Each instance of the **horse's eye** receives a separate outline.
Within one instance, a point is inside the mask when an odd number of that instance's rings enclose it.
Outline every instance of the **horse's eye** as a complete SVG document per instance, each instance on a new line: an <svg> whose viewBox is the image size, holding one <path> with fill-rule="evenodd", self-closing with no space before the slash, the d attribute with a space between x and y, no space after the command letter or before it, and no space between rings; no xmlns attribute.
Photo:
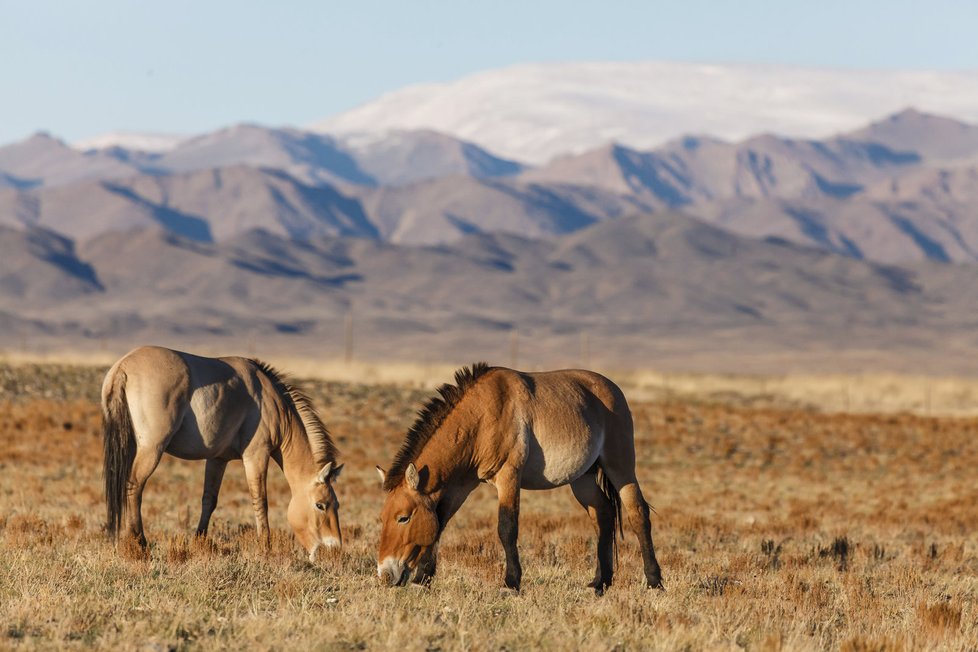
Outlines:
<svg viewBox="0 0 978 652"><path fill-rule="evenodd" d="M410 521L411 515L403 515L397 517L397 522L400 524L405 524Z"/></svg>
<svg viewBox="0 0 978 652"><path fill-rule="evenodd" d="M321 502L317 502L315 505L316 509L320 510L321 511L326 511L326 504Z"/></svg>

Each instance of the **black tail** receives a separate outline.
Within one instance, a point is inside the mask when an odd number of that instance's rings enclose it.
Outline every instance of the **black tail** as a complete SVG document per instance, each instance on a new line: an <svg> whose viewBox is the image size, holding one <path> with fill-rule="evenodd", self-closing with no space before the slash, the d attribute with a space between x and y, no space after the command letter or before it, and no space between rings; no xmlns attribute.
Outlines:
<svg viewBox="0 0 978 652"><path fill-rule="evenodd" d="M620 495L602 468L598 465L596 476L596 481L599 488L610 501L613 508L613 531L617 531L613 536L613 554L616 565L617 564L619 544L619 539L623 537L622 512L622 505Z"/></svg>
<svg viewBox="0 0 978 652"><path fill-rule="evenodd" d="M104 472L107 519L107 529L111 536L117 537L123 520L126 503L127 486L135 455L136 444L132 421L126 398L125 386L126 382L126 373L119 371L103 401Z"/></svg>

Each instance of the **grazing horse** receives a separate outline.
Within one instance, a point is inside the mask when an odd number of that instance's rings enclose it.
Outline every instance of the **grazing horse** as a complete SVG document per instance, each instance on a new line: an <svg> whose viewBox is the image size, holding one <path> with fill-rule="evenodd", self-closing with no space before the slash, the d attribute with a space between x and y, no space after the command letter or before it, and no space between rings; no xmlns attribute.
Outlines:
<svg viewBox="0 0 978 652"><path fill-rule="evenodd" d="M236 357L208 358L149 345L135 349L114 364L105 377L102 388L105 490L109 533L117 537L124 518L127 522L127 534L145 548L146 542L141 516L142 495L147 480L156 468L164 452L183 459L206 460L201 513L197 534L206 535L228 461L242 459L253 503L259 540L266 549L270 543L267 510L266 482L269 459L274 459L282 468L292 493L287 519L312 561L319 547L338 547L342 540L338 517L338 504L332 484L343 468L335 465L337 451L325 427L306 396L271 367L260 361Z"/></svg>
<svg viewBox="0 0 978 652"><path fill-rule="evenodd" d="M543 490L570 484L574 495L591 517L598 533L596 574L590 585L599 596L612 582L616 543L623 508L640 542L647 586L661 588L661 574L653 546L649 507L636 480L632 416L622 392L612 381L592 371L576 370L530 373L478 364L455 372L455 385L443 385L420 412L388 472L378 467L387 494L381 516L382 526L378 562L378 577L388 585L404 586L414 571L414 583L428 584L435 574L437 542L447 523L478 484L486 481L498 490L498 532L506 557L505 587L518 592L522 573L517 547L520 489Z"/></svg>

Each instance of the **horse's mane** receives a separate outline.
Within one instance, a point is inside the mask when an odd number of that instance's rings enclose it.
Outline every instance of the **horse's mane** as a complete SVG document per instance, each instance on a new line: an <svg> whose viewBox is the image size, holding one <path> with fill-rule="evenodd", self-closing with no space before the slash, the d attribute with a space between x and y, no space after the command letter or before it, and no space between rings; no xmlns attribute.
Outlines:
<svg viewBox="0 0 978 652"><path fill-rule="evenodd" d="M285 401L287 409L290 408L301 424L308 440L316 463L321 466L336 460L338 452L325 425L315 410L308 396L300 389L291 383L286 375L278 371L266 362L251 358L251 362L269 378L278 393Z"/></svg>
<svg viewBox="0 0 978 652"><path fill-rule="evenodd" d="M481 378L494 369L484 362L478 362L469 367L464 367L456 371L454 375L455 385L445 383L437 389L438 396L432 396L419 411L416 421L408 431L391 467L387 472L384 482L384 489L389 491L399 485L409 464L413 462L468 390Z"/></svg>

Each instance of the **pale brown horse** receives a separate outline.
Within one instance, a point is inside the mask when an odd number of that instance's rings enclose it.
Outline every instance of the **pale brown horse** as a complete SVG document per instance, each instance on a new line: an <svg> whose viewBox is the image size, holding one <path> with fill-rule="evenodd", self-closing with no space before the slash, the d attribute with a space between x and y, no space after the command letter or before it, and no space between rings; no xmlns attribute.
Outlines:
<svg viewBox="0 0 978 652"><path fill-rule="evenodd" d="M305 395L264 362L237 357L208 358L152 346L136 348L113 365L102 385L105 489L109 532L116 536L127 519L127 534L145 548L146 542L141 516L142 493L164 452L183 459L206 460L201 513L197 534L206 535L228 461L242 459L253 503L259 539L265 547L269 544L266 485L268 462L273 459L281 466L292 493L287 519L312 561L318 548L339 546L342 540L338 516L338 503L332 484L343 467L335 465L337 451L325 427Z"/></svg>
<svg viewBox="0 0 978 652"><path fill-rule="evenodd" d="M377 574L385 584L404 586L413 571L415 583L429 583L435 574L437 542L446 525L480 481L494 485L499 497L498 532L506 557L505 586L513 591L520 588L522 571L517 548L520 489L542 490L570 484L575 497L591 516L598 534L596 575L590 585L600 595L612 583L616 535L623 507L641 545L647 586L661 588L661 574L653 546L649 507L636 480L632 417L624 395L614 383L597 373L577 369L530 374L480 363L455 372L456 385L443 385L420 413L388 472L380 471L387 494L381 517L382 525Z"/></svg>

